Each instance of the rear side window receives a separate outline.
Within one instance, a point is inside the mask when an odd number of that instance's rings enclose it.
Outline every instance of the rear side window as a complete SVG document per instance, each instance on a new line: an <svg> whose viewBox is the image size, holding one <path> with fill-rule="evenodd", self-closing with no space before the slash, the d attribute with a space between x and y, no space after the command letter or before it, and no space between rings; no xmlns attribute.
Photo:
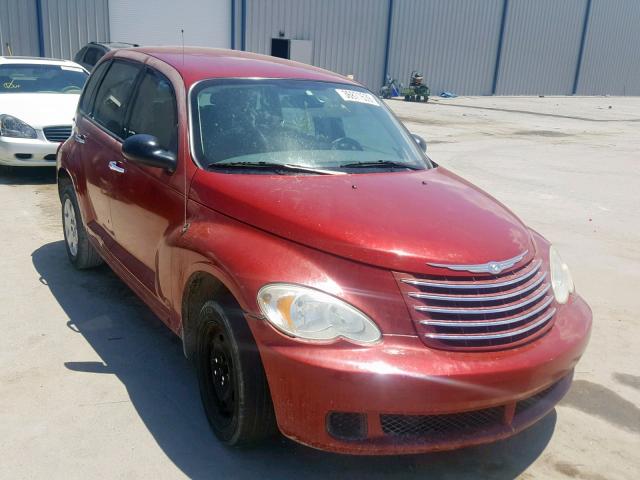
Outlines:
<svg viewBox="0 0 640 480"><path fill-rule="evenodd" d="M119 137L123 136L123 129L125 115L130 95L141 67L134 63L114 61L106 74L97 91L93 111L93 117L96 122L100 124L115 135Z"/></svg>
<svg viewBox="0 0 640 480"><path fill-rule="evenodd" d="M104 53L100 48L93 47L88 48L84 58L84 63L89 65L93 67L104 54Z"/></svg>
<svg viewBox="0 0 640 480"><path fill-rule="evenodd" d="M78 51L74 57L74 62L78 63L82 63L83 59L87 49L87 47L83 47L79 52Z"/></svg>
<svg viewBox="0 0 640 480"><path fill-rule="evenodd" d="M109 62L104 62L97 67L90 76L85 87L79 104L79 110L86 114L91 114L92 101L96 90L104 73L109 65Z"/></svg>
<svg viewBox="0 0 640 480"><path fill-rule="evenodd" d="M162 75L148 69L144 76L136 95L133 100L132 109L128 127L127 136L144 133L155 136L163 148L175 152L177 151L177 119L175 95L170 81Z"/></svg>

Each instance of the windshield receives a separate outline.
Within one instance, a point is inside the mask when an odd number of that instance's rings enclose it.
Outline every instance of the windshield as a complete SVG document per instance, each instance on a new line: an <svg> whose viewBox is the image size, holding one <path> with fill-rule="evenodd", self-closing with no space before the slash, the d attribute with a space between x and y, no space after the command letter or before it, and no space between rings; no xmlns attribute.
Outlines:
<svg viewBox="0 0 640 480"><path fill-rule="evenodd" d="M253 165L264 167L282 165L354 173L375 170L420 169L429 168L430 164L413 139L379 99L365 89L350 85L302 80L235 80L210 80L198 84L191 95L195 153L202 166L221 169L228 167L251 169Z"/></svg>
<svg viewBox="0 0 640 480"><path fill-rule="evenodd" d="M88 75L85 71L78 67L62 65L24 64L5 64L0 66L0 94L5 93L61 93L80 94Z"/></svg>

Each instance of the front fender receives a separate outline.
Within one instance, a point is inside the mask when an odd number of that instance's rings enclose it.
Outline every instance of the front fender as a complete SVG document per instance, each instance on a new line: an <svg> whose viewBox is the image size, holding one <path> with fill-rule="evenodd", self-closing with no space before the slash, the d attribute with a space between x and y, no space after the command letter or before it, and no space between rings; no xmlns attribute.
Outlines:
<svg viewBox="0 0 640 480"><path fill-rule="evenodd" d="M238 221L192 201L189 210L190 225L186 233L179 235L175 240L173 267L176 288L173 301L173 306L180 306L185 293L185 288L192 275L198 272L205 272L217 278L233 295L245 313L255 316L260 316L256 298L258 290L267 283L283 282L307 285L334 295L350 303L374 319L384 334L416 335L406 307L391 272L336 256L293 242Z"/></svg>

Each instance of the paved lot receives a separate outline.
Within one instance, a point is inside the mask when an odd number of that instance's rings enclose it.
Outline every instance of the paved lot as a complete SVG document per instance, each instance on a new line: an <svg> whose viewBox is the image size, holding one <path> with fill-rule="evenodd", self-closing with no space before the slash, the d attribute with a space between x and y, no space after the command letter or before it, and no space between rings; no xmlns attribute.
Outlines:
<svg viewBox="0 0 640 480"><path fill-rule="evenodd" d="M442 454L384 458L345 457L317 452L278 438L265 447L242 453L219 446L210 434L200 406L193 372L182 356L180 344L107 268L79 273L70 268L65 257L53 173L41 170L0 174L0 325L0 478L356 478L582 478L587 480L637 478L640 471L640 292L640 98L497 98L438 100L423 106L396 101L390 103L409 128L430 140L429 152L437 162L485 188L558 246L565 260L571 265L577 287L594 309L595 324L589 349L577 369L575 385L560 406L536 426L511 439L493 445Z"/></svg>

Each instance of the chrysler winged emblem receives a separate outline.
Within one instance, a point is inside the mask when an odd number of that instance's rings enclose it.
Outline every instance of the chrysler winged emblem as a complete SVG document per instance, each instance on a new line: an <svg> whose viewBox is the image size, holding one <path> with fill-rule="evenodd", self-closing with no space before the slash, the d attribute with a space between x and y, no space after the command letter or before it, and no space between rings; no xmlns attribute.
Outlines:
<svg viewBox="0 0 640 480"><path fill-rule="evenodd" d="M488 263L488 271L491 273L497 274L501 272L505 267L503 267L500 263L496 262L492 262Z"/></svg>
<svg viewBox="0 0 640 480"><path fill-rule="evenodd" d="M528 250L525 250L524 252L510 259L499 261L492 261L482 264L465 265L459 264L447 264L429 263L427 264L434 267L445 268L457 271L468 271L472 273L487 273L496 275L511 267L523 259L528 254Z"/></svg>

